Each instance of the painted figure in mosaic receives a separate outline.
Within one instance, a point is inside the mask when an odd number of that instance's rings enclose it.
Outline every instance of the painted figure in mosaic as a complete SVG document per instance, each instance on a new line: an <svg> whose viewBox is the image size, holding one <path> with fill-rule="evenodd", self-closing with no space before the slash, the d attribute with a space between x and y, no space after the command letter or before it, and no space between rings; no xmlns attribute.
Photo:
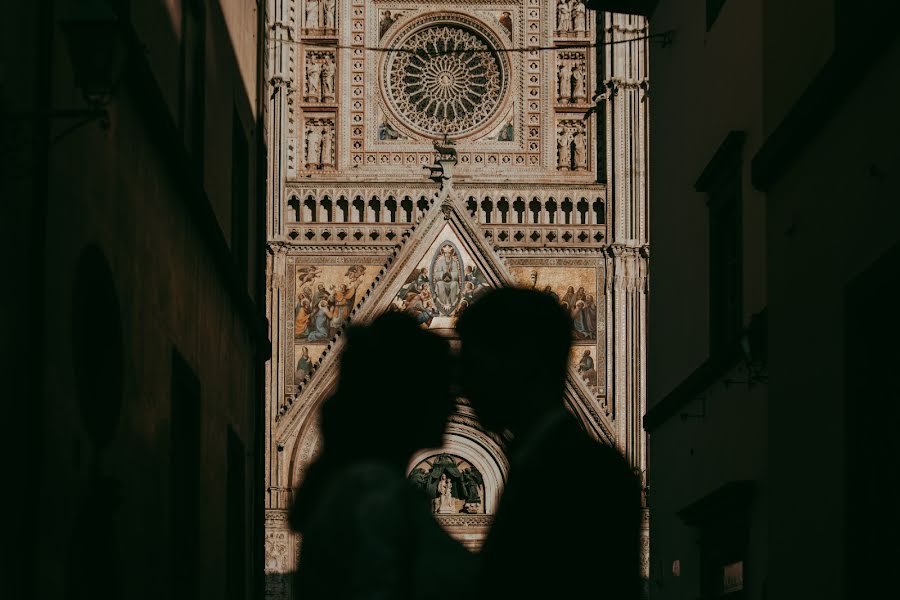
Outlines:
<svg viewBox="0 0 900 600"><path fill-rule="evenodd" d="M435 259L432 266L432 278L436 302L442 314L449 314L455 306L458 301L460 293L460 263L455 248L450 244L445 244L439 249L439 254Z"/></svg>
<svg viewBox="0 0 900 600"><path fill-rule="evenodd" d="M323 341L328 340L331 336L331 320L333 317L333 313L329 306L328 299L322 299L318 304L316 311L313 316L311 329L307 337L307 341Z"/></svg>
<svg viewBox="0 0 900 600"><path fill-rule="evenodd" d="M597 377L596 366L593 358L590 353L590 350L584 350L584 351L576 367L577 371L582 378L584 382L590 386L597 386Z"/></svg>
<svg viewBox="0 0 900 600"><path fill-rule="evenodd" d="M295 308L295 325L294 329L295 337L304 337L308 333L310 317L312 313L312 308L310 299L304 296L302 292L298 296L298 301Z"/></svg>
<svg viewBox="0 0 900 600"><path fill-rule="evenodd" d="M589 320L589 326L592 333L592 337L596 336L597 318L597 306L592 295L587 295L585 302L586 314Z"/></svg>
<svg viewBox="0 0 900 600"><path fill-rule="evenodd" d="M391 124L384 120L379 126L378 131L378 140L395 140L399 139L403 137Z"/></svg>
<svg viewBox="0 0 900 600"><path fill-rule="evenodd" d="M427 273L427 268L423 268L414 270L401 287L398 296L401 298L405 298L409 292L417 292L429 281Z"/></svg>
<svg viewBox="0 0 900 600"><path fill-rule="evenodd" d="M306 0L305 24L306 28L319 28L319 0Z"/></svg>
<svg viewBox="0 0 900 600"><path fill-rule="evenodd" d="M499 18L500 23L512 36L513 30L513 26L510 12L504 10Z"/></svg>
<svg viewBox="0 0 900 600"><path fill-rule="evenodd" d="M383 36L386 32L396 20L396 17L392 15L391 11L385 10L379 23L380 33L379 37Z"/></svg>
<svg viewBox="0 0 900 600"><path fill-rule="evenodd" d="M568 286L565 293L560 300L563 305L567 308L574 306L576 293L573 286Z"/></svg>
<svg viewBox="0 0 900 600"><path fill-rule="evenodd" d="M299 383L311 373L312 369L312 362L309 355L308 347L302 346L301 355L297 362L295 376L295 381Z"/></svg>
<svg viewBox="0 0 900 600"><path fill-rule="evenodd" d="M478 268L477 266L469 265L465 267L464 278L466 282L472 283L476 291L488 286L487 280Z"/></svg>
<svg viewBox="0 0 900 600"><path fill-rule="evenodd" d="M407 297L404 303L404 309L412 315L418 324L428 327L437 315L437 311L432 310L428 304L427 299L423 293L410 293Z"/></svg>
<svg viewBox="0 0 900 600"><path fill-rule="evenodd" d="M574 307L571 312L575 336L580 339L585 339L594 337L594 332L590 329L591 320L587 313L586 304L584 300L577 300Z"/></svg>

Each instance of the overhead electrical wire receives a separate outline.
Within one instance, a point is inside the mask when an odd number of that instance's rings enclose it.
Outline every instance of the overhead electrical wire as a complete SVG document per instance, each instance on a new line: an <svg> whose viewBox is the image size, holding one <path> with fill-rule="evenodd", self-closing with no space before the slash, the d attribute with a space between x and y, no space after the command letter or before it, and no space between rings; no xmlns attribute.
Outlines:
<svg viewBox="0 0 900 600"><path fill-rule="evenodd" d="M668 31L631 38L592 43L568 44L561 46L541 46L487 49L457 49L434 52L417 49L390 47L352 46L338 44L330 47L339 49L358 50L385 53L394 52L433 56L457 54L494 53L510 53L556 51L563 51L571 49L596 48L646 40L658 40L663 47L672 44L674 29ZM290 44L299 45L304 42L287 39L280 39L269 37L268 40L277 44Z"/></svg>

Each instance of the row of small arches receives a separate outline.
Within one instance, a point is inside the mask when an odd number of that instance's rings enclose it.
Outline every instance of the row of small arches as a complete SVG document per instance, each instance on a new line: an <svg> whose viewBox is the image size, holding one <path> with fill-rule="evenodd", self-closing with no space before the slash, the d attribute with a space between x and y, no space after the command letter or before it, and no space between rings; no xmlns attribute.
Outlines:
<svg viewBox="0 0 900 600"><path fill-rule="evenodd" d="M431 204L431 199L423 195L416 198L405 196L398 201L394 196L389 196L383 201L377 195L367 200L358 195L350 199L342 195L335 201L328 195L318 198L308 194L304 200L295 195L289 199L288 206L294 213L294 218L297 222L358 223L413 223L416 217L427 211Z"/></svg>
<svg viewBox="0 0 900 600"><path fill-rule="evenodd" d="M511 200L502 196L495 202L490 196L479 200L471 195L465 203L471 216L483 224L547 224L600 225L605 224L605 207L602 199L572 198L564 197L559 201L553 197L543 200L535 197L528 201L520 195ZM310 194L302 199L294 194L287 202L295 222L314 223L413 223L417 217L426 212L431 204L431 199L423 195L416 198L406 195L401 200L389 195L384 201L376 195L367 200L358 195L350 199L340 195L336 201L327 195L318 198Z"/></svg>
<svg viewBox="0 0 900 600"><path fill-rule="evenodd" d="M558 201L552 197L545 200L534 197L528 202L520 196L511 201L504 197L495 202L489 196L480 201L471 195L466 204L469 213L481 223L488 224L555 224L598 225L605 224L605 207L602 199L573 198L565 197Z"/></svg>

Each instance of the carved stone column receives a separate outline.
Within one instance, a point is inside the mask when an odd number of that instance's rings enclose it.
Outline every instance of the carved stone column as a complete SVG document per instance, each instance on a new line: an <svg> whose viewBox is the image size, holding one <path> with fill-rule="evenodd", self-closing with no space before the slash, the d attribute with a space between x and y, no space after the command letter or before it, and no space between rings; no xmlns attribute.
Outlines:
<svg viewBox="0 0 900 600"><path fill-rule="evenodd" d="M646 437L641 423L646 410L646 308L649 258L647 156L649 98L647 39L648 25L644 17L606 13L603 17L606 41L605 63L607 170L611 207L608 237L610 243L608 265L613 285L607 287L609 307L607 311L610 334L607 379L608 393L615 420L617 443L636 472L646 475ZM645 504L641 533L641 572L646 581L649 570L649 510Z"/></svg>
<svg viewBox="0 0 900 600"><path fill-rule="evenodd" d="M283 198L284 183L290 171L295 168L290 164L295 158L297 144L296 135L291 124L295 120L288 114L293 112L292 91L296 86L294 80L298 50L293 33L297 28L296 17L298 13L297 0L268 0L268 13L273 21L269 25L271 40L268 45L267 76L268 85L266 91L269 99L265 121L269 159L268 163L267 198ZM266 228L268 239L282 239L284 232L284 202L268 202Z"/></svg>
<svg viewBox="0 0 900 600"><path fill-rule="evenodd" d="M264 118L268 149L266 232L268 242L266 266L267 285L266 306L272 350L272 355L266 367L265 524L265 575L266 597L275 600L288 600L291 596L291 573L294 569L296 552L296 537L290 529L287 519L290 491L284 489L281 480L280 452L271 433L274 429L280 401L284 396L284 347L282 317L287 311L285 305L290 302L284 295L286 252L283 242L285 238L285 183L292 169L291 160L295 160L297 143L293 125L291 96L295 87L296 59L298 51L293 34L297 29L296 15L300 14L297 0L268 0L268 14L272 20L268 28L271 39L267 45L267 104Z"/></svg>
<svg viewBox="0 0 900 600"><path fill-rule="evenodd" d="M646 139L648 110L647 85L647 41L620 42L645 36L647 29L646 19L630 15L606 14L604 18L606 42L615 42L606 49L606 86L609 91L606 101L607 137L607 167L611 206L608 238L610 242L608 265L612 281L609 300L609 326L612 336L608 373L608 389L615 420L618 444L634 468L645 470L645 443L641 421L645 410L645 346L647 261L649 254L647 227Z"/></svg>

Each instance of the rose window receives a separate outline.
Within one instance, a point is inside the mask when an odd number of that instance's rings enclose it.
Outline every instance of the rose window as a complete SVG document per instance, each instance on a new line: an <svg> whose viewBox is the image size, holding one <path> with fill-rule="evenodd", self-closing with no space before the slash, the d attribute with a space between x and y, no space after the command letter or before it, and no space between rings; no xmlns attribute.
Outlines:
<svg viewBox="0 0 900 600"><path fill-rule="evenodd" d="M461 24L444 22L415 30L392 46L401 50L391 53L385 65L386 98L404 123L413 130L426 135L462 135L475 130L495 116L502 103L507 84L504 61L484 34Z"/></svg>

